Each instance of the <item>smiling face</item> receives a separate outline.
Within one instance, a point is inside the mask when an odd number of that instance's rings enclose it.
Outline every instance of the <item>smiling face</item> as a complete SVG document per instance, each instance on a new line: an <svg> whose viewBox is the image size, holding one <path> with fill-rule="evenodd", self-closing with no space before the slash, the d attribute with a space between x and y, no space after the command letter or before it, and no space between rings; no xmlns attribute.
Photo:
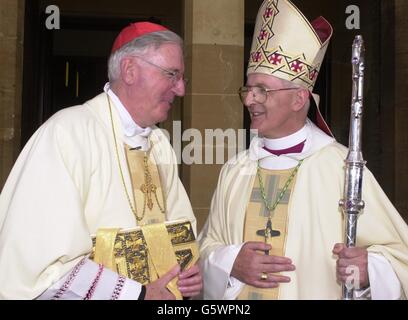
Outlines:
<svg viewBox="0 0 408 320"><path fill-rule="evenodd" d="M167 73L163 69L176 72L182 75L184 74L184 69L183 52L179 45L171 43L167 43L156 49L151 48L139 58L131 55L123 59L121 65L121 71L122 89L119 97L134 120L140 127L148 127L167 119L169 110L176 96L184 96L185 92L185 86L183 77L174 79Z"/></svg>
<svg viewBox="0 0 408 320"><path fill-rule="evenodd" d="M304 107L308 97L308 93L306 89L300 89L293 90L272 91L267 93L267 97L264 103L260 103L255 100L252 94L248 94L244 102L245 106L247 107L251 117L251 129L258 130L258 134L264 137L273 139L285 137L301 129L305 123L307 112ZM261 87L267 89L279 89L291 87L296 87L295 85L287 84L280 79L270 75L253 73L248 75L247 87Z"/></svg>

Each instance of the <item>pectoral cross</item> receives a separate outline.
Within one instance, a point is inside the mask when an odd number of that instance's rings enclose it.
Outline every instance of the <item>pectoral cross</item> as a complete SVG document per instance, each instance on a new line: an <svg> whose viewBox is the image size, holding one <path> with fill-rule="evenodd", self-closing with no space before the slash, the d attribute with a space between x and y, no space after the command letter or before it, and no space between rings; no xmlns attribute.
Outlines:
<svg viewBox="0 0 408 320"><path fill-rule="evenodd" d="M153 206L152 193L153 195L156 191L156 186L149 181L148 182L142 185L141 187L141 191L143 192L145 199L147 199L147 205L150 210L152 210Z"/></svg>
<svg viewBox="0 0 408 320"><path fill-rule="evenodd" d="M141 190L144 194L145 200L145 202L147 198L147 205L150 210L152 210L153 206L153 202L152 197L156 192L157 187L153 184L153 181L148 167L148 163L147 154L145 154L144 159L144 167L145 183L141 185Z"/></svg>
<svg viewBox="0 0 408 320"><path fill-rule="evenodd" d="M270 237L276 237L280 236L281 232L277 230L273 230L272 225L271 219L269 218L266 225L265 229L258 230L256 233L259 237L260 236L264 237L265 244L267 244ZM265 255L269 255L269 250L265 250Z"/></svg>

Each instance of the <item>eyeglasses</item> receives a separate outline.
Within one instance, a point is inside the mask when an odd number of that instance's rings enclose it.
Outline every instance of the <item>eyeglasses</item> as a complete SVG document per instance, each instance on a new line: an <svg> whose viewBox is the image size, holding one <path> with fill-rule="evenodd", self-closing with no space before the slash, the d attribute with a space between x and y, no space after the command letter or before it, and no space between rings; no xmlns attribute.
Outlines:
<svg viewBox="0 0 408 320"><path fill-rule="evenodd" d="M267 96L269 92L275 92L280 91L291 90L300 89L297 87L286 88L276 89L269 89L257 86L245 86L240 88L238 92L241 100L243 104L246 104L246 100L250 92L251 94L252 92L252 97L254 101L261 104L265 102L267 100Z"/></svg>
<svg viewBox="0 0 408 320"><path fill-rule="evenodd" d="M172 84L175 85L178 81L183 80L184 84L187 85L188 81L188 79L183 79L184 75L179 71L175 70L170 70L162 67L154 63L149 61L142 57L137 55L132 55L132 57L136 57L140 59L146 63L157 68L161 70L164 75L168 78L169 78Z"/></svg>

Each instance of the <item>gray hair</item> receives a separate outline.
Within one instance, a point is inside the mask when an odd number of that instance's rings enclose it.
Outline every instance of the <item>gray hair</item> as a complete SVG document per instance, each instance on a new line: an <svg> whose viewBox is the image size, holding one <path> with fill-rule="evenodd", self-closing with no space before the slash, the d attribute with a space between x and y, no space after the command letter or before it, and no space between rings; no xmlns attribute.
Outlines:
<svg viewBox="0 0 408 320"><path fill-rule="evenodd" d="M138 38L133 40L114 52L109 58L108 65L108 76L111 83L119 79L120 75L120 64L123 58L130 55L144 55L150 48L154 48L156 50L163 45L169 43L173 43L182 47L183 45L183 40L175 33L171 31L167 30L166 31L162 31L150 33Z"/></svg>

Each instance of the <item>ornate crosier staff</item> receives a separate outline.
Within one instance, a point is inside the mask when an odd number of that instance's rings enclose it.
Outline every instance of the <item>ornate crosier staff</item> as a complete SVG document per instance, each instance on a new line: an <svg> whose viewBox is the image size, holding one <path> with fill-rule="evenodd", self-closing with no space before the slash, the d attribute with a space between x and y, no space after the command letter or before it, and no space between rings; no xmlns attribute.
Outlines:
<svg viewBox="0 0 408 320"><path fill-rule="evenodd" d="M364 73L365 64L364 59L365 48L363 39L361 35L357 35L354 40L352 48L352 96L349 140L349 151L345 163L345 180L343 198L339 202L346 220L345 237L346 247L354 247L356 241L357 219L359 214L364 207L364 202L362 199L362 190L363 172L366 161L364 161L361 148L362 142L363 91ZM342 295L344 300L352 300L354 296L354 285L348 281L342 287Z"/></svg>

